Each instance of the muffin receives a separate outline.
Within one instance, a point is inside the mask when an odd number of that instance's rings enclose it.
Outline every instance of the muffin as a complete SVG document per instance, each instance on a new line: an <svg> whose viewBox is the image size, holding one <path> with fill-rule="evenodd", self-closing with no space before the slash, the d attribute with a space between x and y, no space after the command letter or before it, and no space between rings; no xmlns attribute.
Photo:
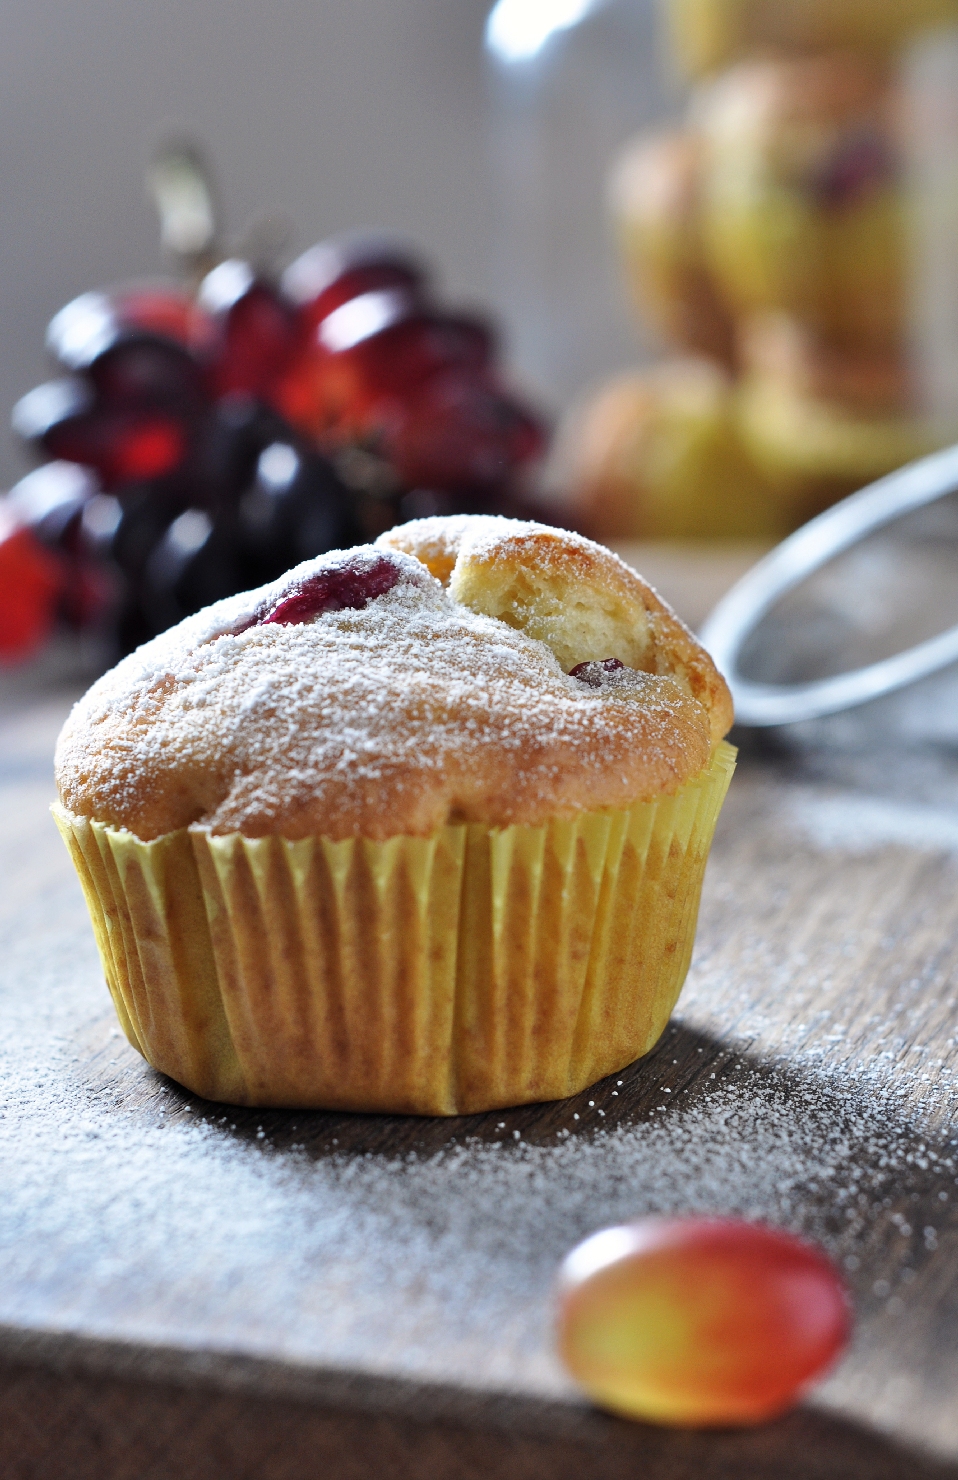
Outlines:
<svg viewBox="0 0 958 1480"><path fill-rule="evenodd" d="M447 1115L567 1096L649 1051L666 1024L688 967L704 864L735 754L721 741L733 718L728 690L705 652L654 592L612 554L587 540L532 523L465 517L412 522L371 545L310 560L270 586L218 603L143 646L97 682L74 709L58 741L56 816L85 890L109 987L126 1034L153 1066L205 1097L232 1103Z"/></svg>
<svg viewBox="0 0 958 1480"><path fill-rule="evenodd" d="M592 394L567 416L557 439L549 475L572 521L599 539L699 539L732 538L773 539L788 531L776 501L776 485L769 483L750 458L739 433L735 388L729 376L719 366L702 359L683 359L617 377Z"/></svg>
<svg viewBox="0 0 958 1480"><path fill-rule="evenodd" d="M763 470L791 524L796 526L850 493L907 462L952 441L958 428L939 426L922 413L907 356L902 352L866 350L830 343L799 322L782 315L768 315L749 322L741 338L745 377L737 398L741 436L751 458Z"/></svg>
<svg viewBox="0 0 958 1480"><path fill-rule="evenodd" d="M907 194L902 180L904 165L895 122L897 95L883 66L846 53L814 57L752 63L738 67L699 94L694 114L704 140L703 235L707 260L722 293L736 316L778 310L799 319L829 340L877 350L899 347L907 328Z"/></svg>
<svg viewBox="0 0 958 1480"><path fill-rule="evenodd" d="M879 349L832 343L803 323L783 314L768 314L745 321L740 332L742 366L746 376L764 378L786 388L792 395L835 404L844 410L868 418L914 416L920 402L911 356L902 348Z"/></svg>
<svg viewBox="0 0 958 1480"><path fill-rule="evenodd" d="M718 292L705 257L701 218L702 150L700 139L691 130L668 133L641 137L631 142L616 161L609 182L610 207L631 297L642 321L648 321L666 343L676 348L705 355L731 366L735 361L735 336L733 322Z"/></svg>
<svg viewBox="0 0 958 1480"><path fill-rule="evenodd" d="M767 479L790 526L796 527L847 495L907 463L954 441L958 426L942 427L909 407L881 404L894 379L888 365L874 368L875 384L868 385L862 367L854 383L858 399L833 400L795 381L762 370L747 376L736 397L741 437L748 454Z"/></svg>
<svg viewBox="0 0 958 1480"><path fill-rule="evenodd" d="M886 52L902 47L914 33L958 20L957 0L832 0L667 0L673 39L684 64L695 75L707 74L762 49L777 48L817 51L844 47Z"/></svg>

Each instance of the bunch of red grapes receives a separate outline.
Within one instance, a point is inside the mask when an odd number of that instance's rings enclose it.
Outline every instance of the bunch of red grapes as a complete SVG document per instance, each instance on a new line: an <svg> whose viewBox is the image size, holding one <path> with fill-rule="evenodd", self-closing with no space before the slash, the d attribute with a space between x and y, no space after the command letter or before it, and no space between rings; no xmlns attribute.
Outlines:
<svg viewBox="0 0 958 1480"><path fill-rule="evenodd" d="M14 430L42 464L0 501L0 658L20 658L38 647L59 619L76 629L109 630L115 650L125 652L213 600L273 579L304 558L369 539L402 519L447 512L524 512L522 482L545 448L544 426L503 386L491 331L482 321L438 308L421 264L393 246L365 237L319 244L295 261L275 284L238 258L223 261L203 279L195 296L177 285L86 293L63 308L50 324L46 343L64 375L29 392L13 410Z"/></svg>

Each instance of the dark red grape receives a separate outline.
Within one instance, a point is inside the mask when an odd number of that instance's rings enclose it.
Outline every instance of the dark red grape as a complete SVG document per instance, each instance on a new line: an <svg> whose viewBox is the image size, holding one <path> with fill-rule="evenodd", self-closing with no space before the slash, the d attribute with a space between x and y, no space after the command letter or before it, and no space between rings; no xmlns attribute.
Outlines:
<svg viewBox="0 0 958 1480"><path fill-rule="evenodd" d="M412 252L396 241L371 233L358 233L320 243L305 252L288 267L281 280L283 294L299 311L303 322L311 329L349 300L368 293L390 291L403 295L412 307L423 304L427 280L425 269Z"/></svg>
<svg viewBox="0 0 958 1480"><path fill-rule="evenodd" d="M116 583L107 567L103 549L95 547L87 532L86 514L100 498L97 481L88 469L68 462L54 461L40 467L20 481L7 496L6 505L43 546L57 558L59 585L56 610L70 627L82 629L100 624L114 605Z"/></svg>
<svg viewBox="0 0 958 1480"><path fill-rule="evenodd" d="M109 494L97 493L84 504L81 519L81 541L83 548L93 555L106 556L112 553L113 543L123 516L123 507L119 499Z"/></svg>
<svg viewBox="0 0 958 1480"><path fill-rule="evenodd" d="M293 309L270 285L257 278L248 263L238 259L230 259L218 265L204 280L199 291L199 301L214 326L209 351L208 383L214 398L240 393L264 398L276 379L283 373L299 343L302 332Z"/></svg>
<svg viewBox="0 0 958 1480"><path fill-rule="evenodd" d="M448 489L483 488L491 490L508 482L518 466L541 453L544 442L543 432L531 416L484 378L453 373L432 377L419 392L402 403L392 424L384 423L382 433L384 450L405 486Z"/></svg>
<svg viewBox="0 0 958 1480"><path fill-rule="evenodd" d="M0 503L0 661L18 661L28 657L42 645L52 630L64 578L61 562L47 550L27 527L19 523L14 513Z"/></svg>
<svg viewBox="0 0 958 1480"><path fill-rule="evenodd" d="M375 237L364 236L312 247L284 275L283 291L298 306L311 334L270 393L276 407L331 455L345 455L353 449L379 459L397 485L464 497L500 495L520 467L541 455L545 444L544 427L497 383L494 373L495 345L489 327L480 320L443 313L428 304L426 275L409 254Z"/></svg>
<svg viewBox="0 0 958 1480"><path fill-rule="evenodd" d="M134 285L82 294L62 308L50 323L46 338L47 348L59 363L72 370L85 371L106 351L121 341L140 338L155 338L189 348L203 342L204 317L189 294L174 285Z"/></svg>
<svg viewBox="0 0 958 1480"><path fill-rule="evenodd" d="M169 339L191 348L203 345L208 329L201 308L194 297L184 290L173 286L153 287L147 285L123 290L114 295L118 316L126 324L162 338Z"/></svg>
<svg viewBox="0 0 958 1480"><path fill-rule="evenodd" d="M142 338L121 341L105 352L91 365L88 372L100 404L108 409L142 411L166 410L185 418L195 415L204 402L201 367L188 350L169 341Z"/></svg>
<svg viewBox="0 0 958 1480"><path fill-rule="evenodd" d="M90 378L98 401L112 410L168 410L184 417L194 413L203 400L201 370L193 351L190 325L198 315L179 294L134 294L118 290L113 293L88 293L74 300L55 316L47 331L48 348L63 365Z"/></svg>
<svg viewBox="0 0 958 1480"><path fill-rule="evenodd" d="M160 405L154 410L145 397L143 406L103 407L88 382L74 377L40 386L21 399L14 408L12 423L15 431L31 446L49 457L95 469L106 488L162 477L179 467L186 455L190 439L189 423L174 410Z"/></svg>
<svg viewBox="0 0 958 1480"><path fill-rule="evenodd" d="M87 416L70 419L51 429L42 442L44 450L54 457L94 468L100 475L104 488L111 489L162 477L178 467L185 456L187 444L186 432L178 421L168 416L130 415L95 412Z"/></svg>
<svg viewBox="0 0 958 1480"><path fill-rule="evenodd" d="M605 660L586 661L577 665L570 671L569 676L575 678L590 687L598 689L604 687L612 675L624 670L624 664L616 658L610 658Z"/></svg>
<svg viewBox="0 0 958 1480"><path fill-rule="evenodd" d="M70 538L71 530L87 504L98 493L98 483L88 469L71 462L53 461L39 467L19 481L6 497L5 506L15 514L20 523L29 528L41 542L49 546L61 545Z"/></svg>
<svg viewBox="0 0 958 1480"><path fill-rule="evenodd" d="M290 438L289 426L271 407L250 397L237 395L225 398L211 407L202 425L196 460L196 477L210 489L211 497L206 501L218 507L234 506L253 481L258 460L264 448L276 441Z"/></svg>
<svg viewBox="0 0 958 1480"><path fill-rule="evenodd" d="M160 632L192 613L243 588L244 584L241 561L229 526L218 526L204 509L189 508L170 523L144 563L136 598L146 626L152 632Z"/></svg>
<svg viewBox="0 0 958 1480"><path fill-rule="evenodd" d="M326 460L307 439L300 438L272 408L246 397L231 397L217 403L204 423L185 491L192 490L191 501L208 510L220 527L230 529L243 567L243 586L252 587L273 579L297 563L329 549L353 544L363 536L354 516L355 499Z"/></svg>
<svg viewBox="0 0 958 1480"><path fill-rule="evenodd" d="M429 377L454 371L464 375L483 375L492 360L492 336L479 321L431 313L406 314L406 308L385 291L356 297L332 313L318 328L312 351L292 364L291 373L276 387L275 402L295 423L304 425L322 440L332 438L334 442L363 441L376 434L382 424L395 419L397 403L408 403Z"/></svg>
<svg viewBox="0 0 958 1480"><path fill-rule="evenodd" d="M186 436L181 424L168 418L154 417L130 423L123 438L118 439L113 455L114 477L108 481L114 484L156 480L177 468L183 460L186 450Z"/></svg>
<svg viewBox="0 0 958 1480"><path fill-rule="evenodd" d="M399 582L401 571L395 562L385 557L379 557L367 562L345 565L321 572L303 581L250 625L292 625L303 624L324 613L346 609L362 609L371 601L385 594Z"/></svg>
<svg viewBox="0 0 958 1480"><path fill-rule="evenodd" d="M58 616L68 627L82 631L93 629L103 630L108 624L112 625L118 607L120 583L116 572L108 563L87 554L79 548L66 559L64 579L58 602Z"/></svg>
<svg viewBox="0 0 958 1480"><path fill-rule="evenodd" d="M321 354L336 355L358 350L377 341L386 333L416 316L418 305L404 290L397 288L379 288L351 297L324 317L315 329L314 346Z"/></svg>
<svg viewBox="0 0 958 1480"><path fill-rule="evenodd" d="M85 416L93 407L95 400L94 390L88 381L77 376L73 376L42 384L27 393L15 404L11 416L11 424L15 433L26 443L48 451L46 440L52 429Z"/></svg>
<svg viewBox="0 0 958 1480"><path fill-rule="evenodd" d="M464 374L480 374L489 368L493 351L492 335L486 326L476 320L433 313L421 313L384 326L355 339L341 350L353 358L369 399L382 395L407 396L433 374L454 370ZM317 335L325 348L324 332L339 314L361 307L363 300L357 299L321 325Z"/></svg>
<svg viewBox="0 0 958 1480"><path fill-rule="evenodd" d="M147 566L177 514L184 512L182 504L172 507L168 499L159 499L149 485L142 485L135 489L124 491L119 518L111 531L105 531L102 546L111 558L119 577L121 588L116 625L117 644L121 653L129 652L184 615L175 597L168 598L164 585L165 570L153 571L149 580L146 574ZM181 565L172 574L173 583L181 571ZM168 565L162 559L159 566Z"/></svg>
<svg viewBox="0 0 958 1480"><path fill-rule="evenodd" d="M359 536L352 519L350 494L335 474L329 462L312 450L295 445L288 437L265 446L258 460L253 480L238 502L237 513L240 532L251 570L251 586L277 577L292 565L333 548L348 546Z"/></svg>
<svg viewBox="0 0 958 1480"><path fill-rule="evenodd" d="M283 374L270 388L269 397L270 403L289 426L312 438L328 419L326 411L328 359L317 352L310 346L301 345Z"/></svg>

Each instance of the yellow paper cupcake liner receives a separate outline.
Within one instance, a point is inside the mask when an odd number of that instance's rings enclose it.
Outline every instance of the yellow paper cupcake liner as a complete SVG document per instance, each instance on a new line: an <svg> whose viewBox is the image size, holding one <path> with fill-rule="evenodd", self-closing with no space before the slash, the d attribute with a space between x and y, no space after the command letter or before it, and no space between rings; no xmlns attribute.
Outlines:
<svg viewBox="0 0 958 1480"><path fill-rule="evenodd" d="M53 809L82 882L109 987L126 1036L153 1066L206 1098L247 1105L449 1115L567 1097L648 1052L664 1029L689 967L706 860L720 808L734 770L735 750L723 743L707 770L672 797L533 827L446 826L430 838L350 839L214 836L197 827L144 843L128 832Z"/></svg>

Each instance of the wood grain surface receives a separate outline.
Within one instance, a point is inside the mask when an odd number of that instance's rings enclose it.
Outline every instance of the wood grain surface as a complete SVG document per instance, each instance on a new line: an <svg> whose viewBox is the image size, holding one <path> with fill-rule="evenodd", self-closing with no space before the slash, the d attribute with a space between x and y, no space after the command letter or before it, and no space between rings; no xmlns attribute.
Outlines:
<svg viewBox="0 0 958 1480"><path fill-rule="evenodd" d="M20 1477L370 1477L646 1477L650 1480L958 1476L958 750L914 717L937 714L951 690L932 687L910 700L908 748L894 704L769 740L742 735L743 755L709 867L696 957L676 1018L652 1056L571 1101L451 1121L236 1110L204 1103L149 1070L116 1032L77 882L48 815L51 746L68 703L61 680L8 697L0 729L0 1057L4 1085L0 1134L0 1476ZM582 1235L628 1215L689 1209L763 1217L821 1240L845 1268L858 1310L854 1347L836 1372L795 1415L751 1434L675 1434L609 1419L583 1403L556 1364L550 1337L551 1286L559 1257Z"/></svg>

